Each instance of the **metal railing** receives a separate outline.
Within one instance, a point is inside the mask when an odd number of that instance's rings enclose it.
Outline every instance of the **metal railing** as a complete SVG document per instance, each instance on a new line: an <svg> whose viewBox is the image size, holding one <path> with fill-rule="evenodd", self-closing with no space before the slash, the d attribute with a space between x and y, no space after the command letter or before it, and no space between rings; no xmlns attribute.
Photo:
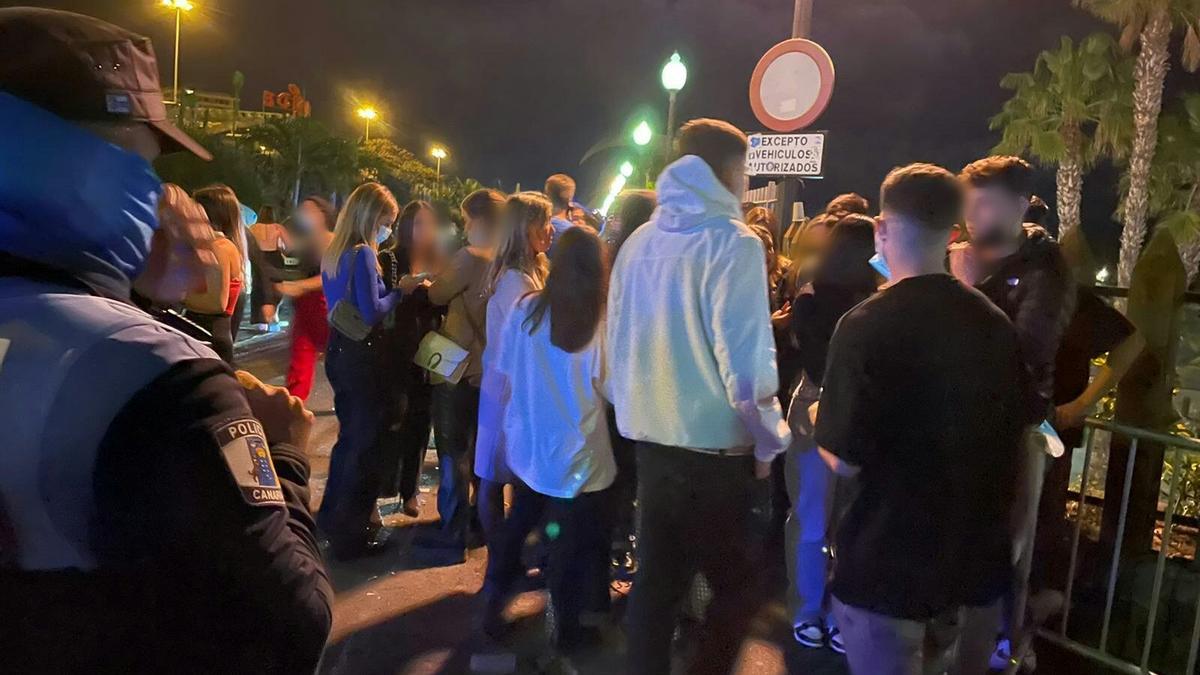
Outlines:
<svg viewBox="0 0 1200 675"><path fill-rule="evenodd" d="M1097 418L1087 418L1082 441L1084 455L1077 513L1072 533L1063 610L1056 629L1039 627L1032 631L1022 628L1014 638L1014 655L1027 654L1034 635L1096 663L1121 672L1144 675L1152 672L1150 666L1173 523L1180 499L1180 479L1187 456L1200 456L1200 442L1190 438L1136 428ZM1158 550L1140 656L1136 664L1110 652L1109 645L1116 592L1138 446L1142 442L1160 444L1174 461L1164 515L1161 542ZM1094 432L1098 429L1129 439L1129 443L1111 563L1107 575L1102 622L1097 646L1088 645L1068 636L1079 562L1079 552L1089 480L1092 469ZM1200 642L1200 598L1197 598L1193 620L1185 673L1195 673ZM1022 623L1028 589L1027 583L1016 601ZM1021 658L1017 656L1007 671L1013 674L1019 670ZM1034 535L1031 531L1024 545L1032 550ZM1111 506L1110 495L1105 494L1105 509ZM1157 494L1161 494L1161 479Z"/></svg>

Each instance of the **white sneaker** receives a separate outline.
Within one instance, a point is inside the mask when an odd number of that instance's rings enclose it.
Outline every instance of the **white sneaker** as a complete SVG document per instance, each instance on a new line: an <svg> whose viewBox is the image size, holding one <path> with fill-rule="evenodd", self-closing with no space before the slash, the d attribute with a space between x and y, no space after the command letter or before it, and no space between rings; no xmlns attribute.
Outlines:
<svg viewBox="0 0 1200 675"><path fill-rule="evenodd" d="M817 621L808 621L794 627L793 631L794 639L801 645L808 648L820 648L825 646L826 640L826 634L823 625Z"/></svg>
<svg viewBox="0 0 1200 675"><path fill-rule="evenodd" d="M828 645L832 651L845 656L846 652L843 639L836 625L831 623L826 626L826 631L828 639Z"/></svg>

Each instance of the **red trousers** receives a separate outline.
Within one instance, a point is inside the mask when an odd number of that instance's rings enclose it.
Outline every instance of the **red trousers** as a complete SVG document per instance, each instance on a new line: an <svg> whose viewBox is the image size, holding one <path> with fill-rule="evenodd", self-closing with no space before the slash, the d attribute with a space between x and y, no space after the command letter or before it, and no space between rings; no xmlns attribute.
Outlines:
<svg viewBox="0 0 1200 675"><path fill-rule="evenodd" d="M323 291L313 291L295 298L294 305L295 311L291 328L291 349L290 362L285 386L291 394L305 401L312 390L316 362L320 354L325 351L329 336L329 327L327 317L327 306Z"/></svg>

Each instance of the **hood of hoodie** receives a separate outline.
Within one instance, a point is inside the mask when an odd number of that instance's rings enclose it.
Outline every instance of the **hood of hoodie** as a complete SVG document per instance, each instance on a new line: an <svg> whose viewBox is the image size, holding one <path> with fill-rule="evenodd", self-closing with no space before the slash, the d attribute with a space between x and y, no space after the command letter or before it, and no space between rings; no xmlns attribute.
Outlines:
<svg viewBox="0 0 1200 675"><path fill-rule="evenodd" d="M83 280L128 295L129 284L144 270L153 232L158 228L157 204L162 191L161 181L146 160L15 96L0 92L0 124L6 130L0 137L0 251L64 271Z"/></svg>
<svg viewBox="0 0 1200 675"><path fill-rule="evenodd" d="M688 231L713 220L741 220L742 216L740 201L717 178L712 170L704 160L694 155L685 155L666 167L659 176L656 185L658 204L653 219L659 229L672 232Z"/></svg>

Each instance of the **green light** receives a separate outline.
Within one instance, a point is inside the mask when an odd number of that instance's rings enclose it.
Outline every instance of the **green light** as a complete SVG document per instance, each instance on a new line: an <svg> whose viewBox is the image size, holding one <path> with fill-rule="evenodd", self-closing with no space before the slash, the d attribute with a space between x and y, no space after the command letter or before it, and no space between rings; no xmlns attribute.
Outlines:
<svg viewBox="0 0 1200 675"><path fill-rule="evenodd" d="M633 139L636 144L640 146L644 146L650 143L653 133L648 123L644 119L635 128L633 132Z"/></svg>
<svg viewBox="0 0 1200 675"><path fill-rule="evenodd" d="M550 521L545 528L545 532L548 538L552 541L558 538L561 532L561 526L556 521Z"/></svg>
<svg viewBox="0 0 1200 675"><path fill-rule="evenodd" d="M624 161L620 166L619 171L621 175L627 178L631 177L633 173L634 167L629 161Z"/></svg>
<svg viewBox="0 0 1200 675"><path fill-rule="evenodd" d="M674 92L680 91L685 85L687 78L687 69L685 65L682 61L678 52L674 52L667 64L663 68L661 74L661 79L663 86L667 91Z"/></svg>

